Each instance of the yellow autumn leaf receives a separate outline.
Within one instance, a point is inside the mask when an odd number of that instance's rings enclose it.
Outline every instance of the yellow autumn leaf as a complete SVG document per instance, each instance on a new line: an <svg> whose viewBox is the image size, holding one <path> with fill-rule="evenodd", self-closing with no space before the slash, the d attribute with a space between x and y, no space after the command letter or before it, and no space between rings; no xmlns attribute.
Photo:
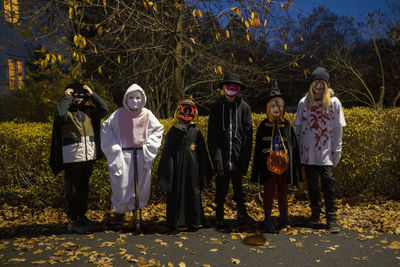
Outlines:
<svg viewBox="0 0 400 267"><path fill-rule="evenodd" d="M117 61L119 64L121 61L121 59L119 55L118 54Z"/></svg>
<svg viewBox="0 0 400 267"><path fill-rule="evenodd" d="M192 37L191 36L190 40L194 45L195 43L195 39Z"/></svg>
<svg viewBox="0 0 400 267"><path fill-rule="evenodd" d="M99 26L97 30L98 35L101 36L102 36L103 32L103 27L101 26Z"/></svg>
<svg viewBox="0 0 400 267"><path fill-rule="evenodd" d="M248 34L246 34L246 38L249 42L250 40L250 35Z"/></svg>
<svg viewBox="0 0 400 267"><path fill-rule="evenodd" d="M239 8L235 7L231 8L231 11L240 17L241 15L241 10Z"/></svg>
<svg viewBox="0 0 400 267"><path fill-rule="evenodd" d="M175 241L177 242L174 242L180 249L183 245L183 243L178 241Z"/></svg>
<svg viewBox="0 0 400 267"><path fill-rule="evenodd" d="M215 248L213 249L208 250L211 252L217 252L219 250Z"/></svg>
<svg viewBox="0 0 400 267"><path fill-rule="evenodd" d="M32 261L31 263L36 265L40 265L45 264L48 262L44 260L39 260L37 261Z"/></svg>
<svg viewBox="0 0 400 267"><path fill-rule="evenodd" d="M102 69L100 65L98 68L98 73L101 74L102 73Z"/></svg>
<svg viewBox="0 0 400 267"><path fill-rule="evenodd" d="M240 260L235 258L231 258L232 263L236 264L240 264Z"/></svg>
<svg viewBox="0 0 400 267"><path fill-rule="evenodd" d="M388 248L393 249L400 249L400 241L393 241L388 247Z"/></svg>
<svg viewBox="0 0 400 267"><path fill-rule="evenodd" d="M71 6L69 9L69 18L72 19L73 17L73 9Z"/></svg>
<svg viewBox="0 0 400 267"><path fill-rule="evenodd" d="M287 44L284 45L284 49L286 52L287 48Z"/></svg>
<svg viewBox="0 0 400 267"><path fill-rule="evenodd" d="M248 59L251 64L253 61L253 60L250 56L249 59Z"/></svg>
<svg viewBox="0 0 400 267"><path fill-rule="evenodd" d="M271 82L271 78L267 75L266 74L266 79L269 84Z"/></svg>
<svg viewBox="0 0 400 267"><path fill-rule="evenodd" d="M219 40L220 38L220 33L217 33L216 35L216 39Z"/></svg>
<svg viewBox="0 0 400 267"><path fill-rule="evenodd" d="M218 72L216 73L221 73L222 75L222 66L220 65L217 66L217 70Z"/></svg>
<svg viewBox="0 0 400 267"><path fill-rule="evenodd" d="M186 267L186 264L184 262L180 262L179 265L179 267Z"/></svg>
<svg viewBox="0 0 400 267"><path fill-rule="evenodd" d="M248 21L246 19L245 24L246 28L250 28L248 27L250 26Z"/></svg>
<svg viewBox="0 0 400 267"><path fill-rule="evenodd" d="M202 11L199 9L197 12L200 18L203 16Z"/></svg>
<svg viewBox="0 0 400 267"><path fill-rule="evenodd" d="M229 38L230 37L230 33L227 29L226 31L226 37Z"/></svg>
<svg viewBox="0 0 400 267"><path fill-rule="evenodd" d="M43 250L41 249L39 249L35 251L34 250L33 254L38 254L43 252Z"/></svg>
<svg viewBox="0 0 400 267"><path fill-rule="evenodd" d="M235 59L234 53L231 53L232 58Z"/></svg>
<svg viewBox="0 0 400 267"><path fill-rule="evenodd" d="M196 12L198 12L194 9L192 13L193 17L196 17Z"/></svg>
<svg viewBox="0 0 400 267"><path fill-rule="evenodd" d="M267 27L268 23L267 19L265 19L264 22L264 27Z"/></svg>

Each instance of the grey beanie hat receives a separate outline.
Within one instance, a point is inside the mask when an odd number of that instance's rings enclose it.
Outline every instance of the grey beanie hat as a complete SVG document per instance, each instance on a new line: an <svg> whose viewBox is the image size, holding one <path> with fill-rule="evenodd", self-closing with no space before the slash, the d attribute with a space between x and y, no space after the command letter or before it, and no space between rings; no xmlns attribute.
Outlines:
<svg viewBox="0 0 400 267"><path fill-rule="evenodd" d="M316 80L323 80L328 83L329 83L329 80L330 76L327 70L323 67L317 67L311 74L311 82L315 81Z"/></svg>

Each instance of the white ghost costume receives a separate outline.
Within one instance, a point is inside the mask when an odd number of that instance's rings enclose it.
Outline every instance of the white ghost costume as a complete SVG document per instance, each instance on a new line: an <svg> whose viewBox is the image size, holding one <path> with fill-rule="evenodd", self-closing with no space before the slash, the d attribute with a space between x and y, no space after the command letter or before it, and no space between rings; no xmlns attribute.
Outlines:
<svg viewBox="0 0 400 267"><path fill-rule="evenodd" d="M107 158L108 167L112 192L111 202L116 213L124 213L135 209L135 195L134 164L133 157L135 149L137 154L139 201L139 208L144 208L147 204L149 199L151 186L151 170L153 162L161 145L164 127L149 109L144 108L146 101L146 96L143 89L138 84L133 84L127 90L123 98L123 107L118 109L102 124L101 131L101 148Z"/></svg>

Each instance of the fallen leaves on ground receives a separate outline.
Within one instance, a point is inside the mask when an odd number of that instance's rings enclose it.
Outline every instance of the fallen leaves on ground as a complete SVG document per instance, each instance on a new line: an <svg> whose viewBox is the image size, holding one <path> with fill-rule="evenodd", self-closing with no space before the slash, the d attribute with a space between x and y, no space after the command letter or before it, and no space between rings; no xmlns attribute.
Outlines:
<svg viewBox="0 0 400 267"><path fill-rule="evenodd" d="M343 227L361 233L378 235L381 234L395 234L400 235L400 202L379 199L365 202L359 201L339 199L337 205L338 223ZM67 221L63 208L58 208L32 209L25 206L16 207L3 204L0 210L0 227L2 231L1 235L13 234L17 231L25 227L30 231L42 231L48 227L58 226L63 230ZM293 193L289 195L289 215L293 218L302 218L305 220L310 214L309 201L296 199ZM142 210L142 215L145 222L161 222L165 221L166 211L165 203L152 203ZM264 214L262 204L256 197L247 205L249 214L257 221L262 221ZM211 199L210 194L204 194L203 200L205 216L210 217L215 216L215 204ZM236 210L234 202L229 194L225 207L225 219L236 219ZM93 221L101 222L108 210L89 210L86 215ZM296 235L298 231L307 231L307 229L289 229L292 235ZM273 216L279 216L278 208L274 205ZM131 218L132 214L127 214L126 219L128 222ZM121 237L121 240L116 242L121 245L124 241ZM214 240L215 244L224 240ZM239 237L232 235L232 239ZM29 251L29 245L25 248Z"/></svg>

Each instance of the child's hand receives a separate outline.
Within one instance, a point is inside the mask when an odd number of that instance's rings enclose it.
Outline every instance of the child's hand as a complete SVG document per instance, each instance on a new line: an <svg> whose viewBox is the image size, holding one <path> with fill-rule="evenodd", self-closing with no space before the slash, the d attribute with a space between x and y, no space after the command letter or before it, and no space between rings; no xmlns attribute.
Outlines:
<svg viewBox="0 0 400 267"><path fill-rule="evenodd" d="M73 95L71 94L75 91L73 89L69 88L67 89L66 89L64 93L66 94L64 95Z"/></svg>
<svg viewBox="0 0 400 267"><path fill-rule="evenodd" d="M83 85L83 87L86 91L87 89L87 95L90 96L94 93L93 92L87 85Z"/></svg>

